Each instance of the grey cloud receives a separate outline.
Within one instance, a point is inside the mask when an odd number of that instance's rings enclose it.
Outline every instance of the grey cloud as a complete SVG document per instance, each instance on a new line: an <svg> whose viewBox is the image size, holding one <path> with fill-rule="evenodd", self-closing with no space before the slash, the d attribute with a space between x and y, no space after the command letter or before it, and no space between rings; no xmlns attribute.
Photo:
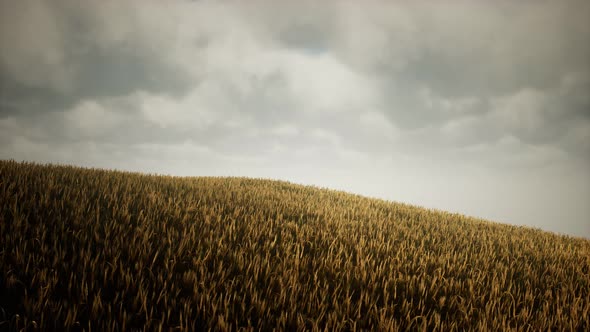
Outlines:
<svg viewBox="0 0 590 332"><path fill-rule="evenodd" d="M54 8L43 2L24 1L16 3L2 2L3 32L0 36L0 44L3 50L0 64L1 114L13 114L17 112L33 112L62 111L71 107L80 100L116 96L123 96L139 90L182 96L195 82L183 69L161 57L157 50L152 49L140 40L128 39L116 42L108 40L101 31L108 28L109 21L99 22L95 14L104 8L94 4L81 5L70 1L57 1ZM125 10L125 5L105 13L107 19L118 10ZM134 29L142 29L131 22L127 25ZM130 34L134 39L142 36ZM132 14L128 20L134 21Z"/></svg>
<svg viewBox="0 0 590 332"><path fill-rule="evenodd" d="M590 45L582 41L590 34L590 26L582 23L590 12L590 7L585 1L567 1L558 3L546 1L533 3L512 3L492 4L484 2L433 6L417 6L416 21L424 35L420 40L420 49L401 72L402 79L410 78L422 82L441 95L450 96L478 96L482 97L503 95L524 88L545 89L557 86L565 75L582 71L588 76L589 72Z"/></svg>
<svg viewBox="0 0 590 332"><path fill-rule="evenodd" d="M278 36L279 40L289 47L301 50L304 52L319 53L325 52L331 43L330 36L326 31L326 27L321 25L324 22L307 22L296 22L295 24L289 25L279 32Z"/></svg>
<svg viewBox="0 0 590 332"><path fill-rule="evenodd" d="M388 29L392 42L385 47L410 49L404 65L395 67L380 66L381 90L383 101L382 108L395 125L413 131L430 126L440 126L474 116L488 119L487 127L471 141L445 140L455 144L478 144L481 139L495 140L504 135L506 131L532 144L547 144L566 134L569 128L578 121L586 122L588 111L586 83L580 83L564 95L556 93L569 76L590 77L590 45L582 40L590 37L590 28L582 17L589 13L590 6L581 2L569 2L563 3L543 2L529 5L506 3L500 5L484 3L457 4L433 6L408 6L409 23L410 27L420 27L417 34L415 29L407 29L415 41L408 43L396 43L395 32ZM524 124L511 123L505 128L488 114L493 111L495 101L528 89L547 94L546 103L535 106L530 119L524 119ZM432 107L423 96L424 90L439 99L455 102L469 97L475 100L466 112L446 112L442 106ZM431 135L430 140L441 141L435 135ZM387 13L387 6L381 10Z"/></svg>

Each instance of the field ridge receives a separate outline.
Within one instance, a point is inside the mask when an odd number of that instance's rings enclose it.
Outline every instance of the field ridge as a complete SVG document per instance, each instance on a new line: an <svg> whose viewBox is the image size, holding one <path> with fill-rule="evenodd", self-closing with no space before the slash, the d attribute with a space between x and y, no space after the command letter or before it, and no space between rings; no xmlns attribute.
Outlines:
<svg viewBox="0 0 590 332"><path fill-rule="evenodd" d="M232 177L177 177L0 160L0 330L168 330L240 330L416 330L590 330L590 240L525 227L506 225L446 212L281 181Z"/></svg>

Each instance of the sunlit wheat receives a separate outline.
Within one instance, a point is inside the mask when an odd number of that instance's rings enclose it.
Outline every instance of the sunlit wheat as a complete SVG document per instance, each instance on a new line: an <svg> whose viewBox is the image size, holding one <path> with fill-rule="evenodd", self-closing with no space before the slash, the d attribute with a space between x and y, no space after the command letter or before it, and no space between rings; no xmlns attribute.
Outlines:
<svg viewBox="0 0 590 332"><path fill-rule="evenodd" d="M590 244L588 240L552 234L532 229L498 224L457 215L338 192L276 181L239 178L183 178L1 161L0 174L0 330L58 330L81 329L97 331L141 329L148 330L238 330L304 330L488 330L590 330Z"/></svg>

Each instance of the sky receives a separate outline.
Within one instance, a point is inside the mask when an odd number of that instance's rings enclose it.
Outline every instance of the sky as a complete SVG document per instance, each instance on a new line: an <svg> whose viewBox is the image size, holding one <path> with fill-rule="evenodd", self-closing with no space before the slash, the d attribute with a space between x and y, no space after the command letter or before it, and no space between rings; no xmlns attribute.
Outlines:
<svg viewBox="0 0 590 332"><path fill-rule="evenodd" d="M358 1L66 1L0 0L0 158L65 164L185 176L240 176L270 178L324 187L560 233L590 238L590 1L576 1Z"/></svg>

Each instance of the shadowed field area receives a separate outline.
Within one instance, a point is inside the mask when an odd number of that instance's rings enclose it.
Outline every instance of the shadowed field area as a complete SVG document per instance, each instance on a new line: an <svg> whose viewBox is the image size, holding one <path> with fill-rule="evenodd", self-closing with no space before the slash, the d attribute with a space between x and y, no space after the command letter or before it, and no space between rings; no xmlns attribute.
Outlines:
<svg viewBox="0 0 590 332"><path fill-rule="evenodd" d="M241 178L180 178L71 167L0 161L0 330L94 330L168 329L268 330L317 329L333 331L363 329L396 330L414 329L437 330L590 330L590 241L522 227L516 227L339 192L277 181Z"/></svg>

